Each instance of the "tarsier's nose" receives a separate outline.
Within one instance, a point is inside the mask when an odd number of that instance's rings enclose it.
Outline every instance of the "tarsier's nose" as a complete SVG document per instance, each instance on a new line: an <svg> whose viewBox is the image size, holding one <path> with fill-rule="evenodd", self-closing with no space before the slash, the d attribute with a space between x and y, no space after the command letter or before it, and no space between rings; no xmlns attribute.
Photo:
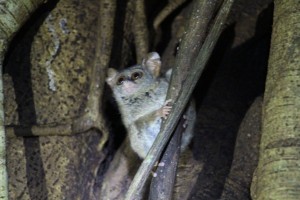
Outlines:
<svg viewBox="0 0 300 200"><path fill-rule="evenodd" d="M124 81L123 86L123 90L128 94L132 94L136 92L137 88L137 84L133 81L129 80L131 81Z"/></svg>

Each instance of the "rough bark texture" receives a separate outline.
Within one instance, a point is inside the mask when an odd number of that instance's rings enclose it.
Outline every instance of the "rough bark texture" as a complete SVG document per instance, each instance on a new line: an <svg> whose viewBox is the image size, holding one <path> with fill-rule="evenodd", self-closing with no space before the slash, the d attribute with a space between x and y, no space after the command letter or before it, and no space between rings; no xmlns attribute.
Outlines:
<svg viewBox="0 0 300 200"><path fill-rule="evenodd" d="M264 199L299 199L300 193L300 161L299 157L300 153L299 145L300 129L299 123L300 113L300 58L299 54L300 50L300 4L299 0L287 0L285 1L275 0L275 6L271 46L264 102L263 114L262 135L260 147L259 164L252 185L252 198L261 200Z"/></svg>
<svg viewBox="0 0 300 200"><path fill-rule="evenodd" d="M5 0L0 2L0 20L1 24L0 29L0 38L3 39L7 40L8 43L16 33L30 16L41 4L47 2L43 0L27 0L19 1L9 0Z"/></svg>
<svg viewBox="0 0 300 200"><path fill-rule="evenodd" d="M8 177L7 172L6 147L6 138L4 126L4 110L3 105L4 101L3 84L2 74L1 72L0 79L0 199L3 200L7 200L8 198ZM5 40L0 40L0 70L4 69L3 68L3 66L4 54L7 47L7 45Z"/></svg>
<svg viewBox="0 0 300 200"><path fill-rule="evenodd" d="M3 72L3 66L4 56L7 50L7 46L15 34L29 17L34 10L42 3L45 1L41 0L33 0L19 1L8 0L0 2L0 61L0 71ZM6 139L4 129L4 118L3 101L4 97L3 90L3 79L1 73L0 80L0 115L0 199L8 199L8 189L7 174L6 163L7 165L6 156Z"/></svg>
<svg viewBox="0 0 300 200"><path fill-rule="evenodd" d="M95 70L95 63L108 63L110 56L105 45L99 50L107 52L100 55L109 57L101 62L96 61L97 31L102 29L97 29L98 15L93 15L89 13L99 13L100 5L98 1L67 1L50 1L38 9L12 42L6 58L4 79L5 83L5 109L6 119L5 124L18 135L42 135L50 129L52 135L61 135L60 131L65 131L67 127L58 129L56 124L69 124L70 130L74 129L72 123L80 127L80 123L89 125L93 123L100 111L99 93L103 93L103 89L96 92L95 88L103 88L105 71ZM71 137L33 137L25 138L19 137L9 139L7 145L9 176L9 193L11 199L93 199L95 194L94 190L99 181L98 176L103 168L101 164L105 156L102 145L107 141L105 129L104 120L96 122L100 129L87 130L83 129L78 132L82 134ZM92 111L97 114L85 120L77 120L75 124L72 120L87 113ZM91 74L101 77L101 83L91 83L93 78ZM114 14L109 12L107 18L111 19ZM31 129L31 126L42 127L39 129ZM98 39L105 39L106 35L112 35L109 33ZM106 10L101 13L112 8L103 6ZM99 101L94 101L95 94ZM93 85L91 93L89 85ZM93 102L87 100L87 95Z"/></svg>

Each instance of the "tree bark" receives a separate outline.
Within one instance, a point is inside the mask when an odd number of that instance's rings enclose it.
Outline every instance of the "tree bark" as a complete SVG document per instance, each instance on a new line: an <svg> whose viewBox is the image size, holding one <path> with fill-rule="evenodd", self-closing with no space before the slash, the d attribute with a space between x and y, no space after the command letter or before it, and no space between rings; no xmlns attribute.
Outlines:
<svg viewBox="0 0 300 200"><path fill-rule="evenodd" d="M12 38L33 12L34 11L43 3L47 2L43 0L27 0L19 1L9 0L5 0L0 2L0 34L0 39L5 39L9 41L12 39Z"/></svg>
<svg viewBox="0 0 300 200"><path fill-rule="evenodd" d="M3 200L7 200L8 198L8 182L6 162L6 138L4 126L4 116L3 101L4 97L3 90L3 84L2 73L0 73L0 199ZM6 41L2 40L0 40L0 68L2 72L4 56L6 49Z"/></svg>
<svg viewBox="0 0 300 200"><path fill-rule="evenodd" d="M285 1L275 0L275 5L272 36L268 70L264 100L262 128L262 136L260 146L260 155L258 167L252 183L251 194L253 199L289 199L299 199L300 193L300 156L300 150L299 146L300 130L299 122L300 114L300 59L299 55L300 45L300 4L299 0L287 0Z"/></svg>
<svg viewBox="0 0 300 200"><path fill-rule="evenodd" d="M106 155L103 150L108 134L102 115L102 95L106 70L106 65L110 59L110 52L112 37L111 30L113 26L114 12L114 1L73 1L65 0L63 1L50 1L38 8L37 12L33 13L30 19L12 41L9 52L6 56L4 80L5 80L5 124L19 134L22 129L26 136L33 136L33 130L37 130L36 135L42 135L46 133L52 133L51 137L26 137L8 138L7 144L7 161L9 181L9 199L92 199L97 193L97 173L102 170L102 162ZM74 133L84 133L69 137L63 137L55 136L61 132L73 134L72 130L78 130Z"/></svg>
<svg viewBox="0 0 300 200"><path fill-rule="evenodd" d="M6 164L6 141L4 125L3 94L3 81L2 76L4 55L5 55L7 49L7 45L12 38L24 23L28 19L30 15L40 4L44 2L43 0L28 0L20 1L6 0L0 2L0 69L1 73L0 78L0 199L8 199L8 184Z"/></svg>

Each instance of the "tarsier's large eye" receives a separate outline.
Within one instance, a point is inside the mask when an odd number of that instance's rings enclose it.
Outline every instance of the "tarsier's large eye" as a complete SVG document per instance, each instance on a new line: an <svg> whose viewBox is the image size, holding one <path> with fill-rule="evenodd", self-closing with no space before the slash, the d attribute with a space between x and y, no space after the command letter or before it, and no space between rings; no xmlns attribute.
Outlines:
<svg viewBox="0 0 300 200"><path fill-rule="evenodd" d="M141 72L134 72L133 74L132 72L131 78L132 80L136 80L141 78L143 75L143 73Z"/></svg>
<svg viewBox="0 0 300 200"><path fill-rule="evenodd" d="M116 81L117 85L119 85L123 84L123 83L125 80L126 79L125 76L121 76L117 79L117 83Z"/></svg>

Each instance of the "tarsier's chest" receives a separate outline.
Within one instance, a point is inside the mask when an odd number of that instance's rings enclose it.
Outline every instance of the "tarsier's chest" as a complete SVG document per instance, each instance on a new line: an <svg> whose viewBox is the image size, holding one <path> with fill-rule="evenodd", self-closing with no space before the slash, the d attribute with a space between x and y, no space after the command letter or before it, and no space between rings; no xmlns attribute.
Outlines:
<svg viewBox="0 0 300 200"><path fill-rule="evenodd" d="M166 94L156 95L150 93L149 97L146 97L145 101L144 102L140 102L139 105L136 105L136 109L131 113L133 113L137 116L138 116L131 126L133 128L129 128L128 133L131 137L136 138L138 139L139 143L143 144L143 145L145 149L149 149L151 146L160 130L162 120L160 116L157 115L157 111L161 108L164 103Z"/></svg>
<svg viewBox="0 0 300 200"><path fill-rule="evenodd" d="M161 108L165 101L166 96L167 88L159 87L159 91L153 90L148 91L143 93L138 96L126 99L126 102L127 106L124 106L129 109L123 113L129 113L134 116L136 116L135 120L144 120L148 125L152 123L153 123L153 117L148 118L146 117L160 108ZM148 122L146 121L149 120Z"/></svg>

